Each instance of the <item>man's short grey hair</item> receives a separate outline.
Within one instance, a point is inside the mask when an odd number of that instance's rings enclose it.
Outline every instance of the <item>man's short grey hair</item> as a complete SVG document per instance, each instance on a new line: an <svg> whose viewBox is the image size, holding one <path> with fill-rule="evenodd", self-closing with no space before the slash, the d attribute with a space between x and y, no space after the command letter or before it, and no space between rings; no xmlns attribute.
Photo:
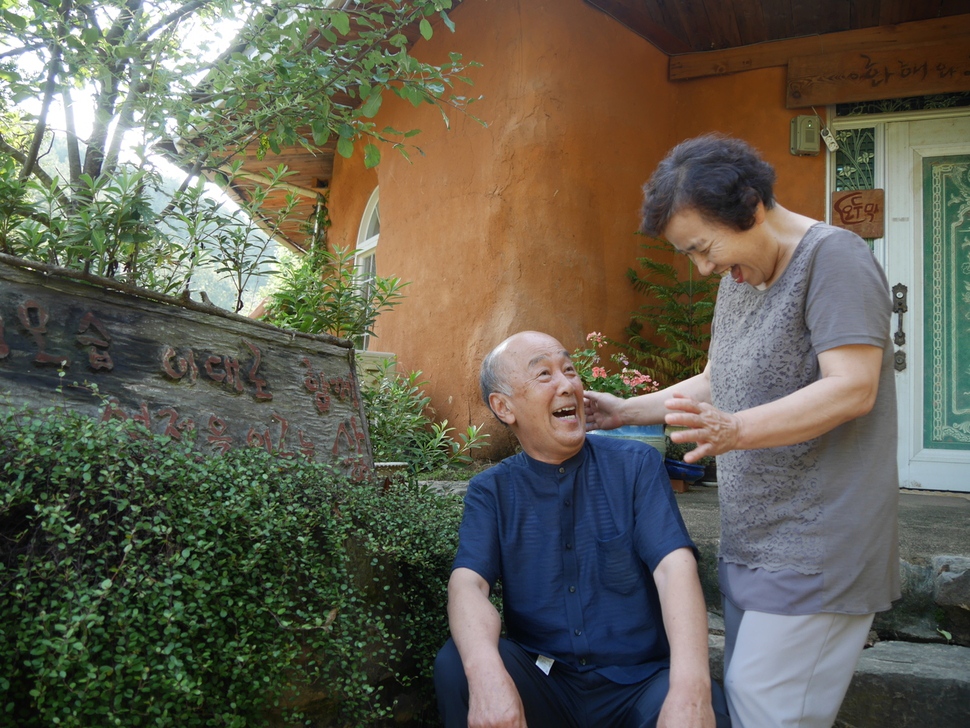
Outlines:
<svg viewBox="0 0 970 728"><path fill-rule="evenodd" d="M485 403L491 409L489 398L491 393L496 392L507 395L512 395L511 389L506 380L506 374L501 355L505 348L500 344L491 351L483 360L480 371L480 387L482 396Z"/></svg>

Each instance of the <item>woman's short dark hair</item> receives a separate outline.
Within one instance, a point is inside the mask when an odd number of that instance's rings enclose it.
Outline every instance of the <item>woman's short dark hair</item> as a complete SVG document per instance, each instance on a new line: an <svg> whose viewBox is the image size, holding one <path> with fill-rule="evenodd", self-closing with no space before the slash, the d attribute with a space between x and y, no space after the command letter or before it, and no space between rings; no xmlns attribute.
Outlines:
<svg viewBox="0 0 970 728"><path fill-rule="evenodd" d="M644 186L641 232L652 237L661 236L673 216L684 209L693 209L710 221L741 231L749 230L754 224L758 202L763 203L766 210L774 206L773 187L775 180L775 171L747 142L717 134L708 134L681 142L670 151Z"/></svg>

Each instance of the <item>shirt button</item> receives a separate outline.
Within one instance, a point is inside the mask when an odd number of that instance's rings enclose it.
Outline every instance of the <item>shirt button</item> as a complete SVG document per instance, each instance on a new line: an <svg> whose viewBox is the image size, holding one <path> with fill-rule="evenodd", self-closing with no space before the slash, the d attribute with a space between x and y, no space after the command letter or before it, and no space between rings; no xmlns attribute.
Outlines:
<svg viewBox="0 0 970 728"><path fill-rule="evenodd" d="M565 468L561 467L560 467L558 472L561 474L564 474L565 472Z"/></svg>
<svg viewBox="0 0 970 728"><path fill-rule="evenodd" d="M576 629L575 628L574 633L576 636L580 636L582 634L582 630L578 629Z"/></svg>
<svg viewBox="0 0 970 728"><path fill-rule="evenodd" d="M571 505L571 500L569 499L565 499L564 501L564 505L568 507L569 506Z"/></svg>
<svg viewBox="0 0 970 728"><path fill-rule="evenodd" d="M572 549L572 545L571 543L567 543L566 542L565 547L567 550L571 550Z"/></svg>
<svg viewBox="0 0 970 728"><path fill-rule="evenodd" d="M587 661L586 660L585 658L581 658L579 661L581 665L585 666Z"/></svg>
<svg viewBox="0 0 970 728"><path fill-rule="evenodd" d="M575 593L576 591L576 587L574 586L570 586L569 588L569 592L571 593Z"/></svg>

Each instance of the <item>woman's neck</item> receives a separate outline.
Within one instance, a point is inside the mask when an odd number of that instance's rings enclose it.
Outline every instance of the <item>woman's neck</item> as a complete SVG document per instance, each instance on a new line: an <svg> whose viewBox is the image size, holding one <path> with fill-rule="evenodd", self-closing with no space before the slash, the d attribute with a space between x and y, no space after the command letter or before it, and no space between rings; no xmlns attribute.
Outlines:
<svg viewBox="0 0 970 728"><path fill-rule="evenodd" d="M765 282L764 286L769 287L781 276L788 265L796 248L807 232L818 221L806 216L791 211L776 203L770 210L766 210L763 231L777 248L777 259L771 278Z"/></svg>

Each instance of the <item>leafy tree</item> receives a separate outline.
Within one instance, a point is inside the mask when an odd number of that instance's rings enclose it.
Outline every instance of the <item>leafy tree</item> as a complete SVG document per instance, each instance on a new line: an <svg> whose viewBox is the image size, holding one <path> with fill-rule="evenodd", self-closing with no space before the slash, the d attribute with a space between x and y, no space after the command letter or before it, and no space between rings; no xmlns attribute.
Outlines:
<svg viewBox="0 0 970 728"><path fill-rule="evenodd" d="M274 234L293 210L293 198L270 211L265 203L271 192L285 193L288 169L270 169L243 206L249 220L236 218L229 206L203 194L204 177L228 184L242 176L242 157L299 145L318 155L329 142L345 157L362 142L365 165L378 164L382 142L407 154L415 131L380 128L372 121L388 92L417 105L429 103L440 109L447 123L449 110L464 111L472 99L453 93L468 65L455 53L442 65L422 63L409 54L409 31L430 39L435 13L449 29L451 0L387 0L307 3L289 0L0 0L0 252L82 270L167 293L187 289L194 268L207 256L233 280L240 293L248 277L261 273L267 258L248 246L258 227ZM188 172L160 209L146 202L161 189L158 152L167 151ZM53 135L65 138L67 169L54 167ZM87 104L94 109L90 134L83 132L78 107ZM231 23L233 39L221 52L212 46ZM63 109L63 128L56 128L56 108Z"/></svg>

